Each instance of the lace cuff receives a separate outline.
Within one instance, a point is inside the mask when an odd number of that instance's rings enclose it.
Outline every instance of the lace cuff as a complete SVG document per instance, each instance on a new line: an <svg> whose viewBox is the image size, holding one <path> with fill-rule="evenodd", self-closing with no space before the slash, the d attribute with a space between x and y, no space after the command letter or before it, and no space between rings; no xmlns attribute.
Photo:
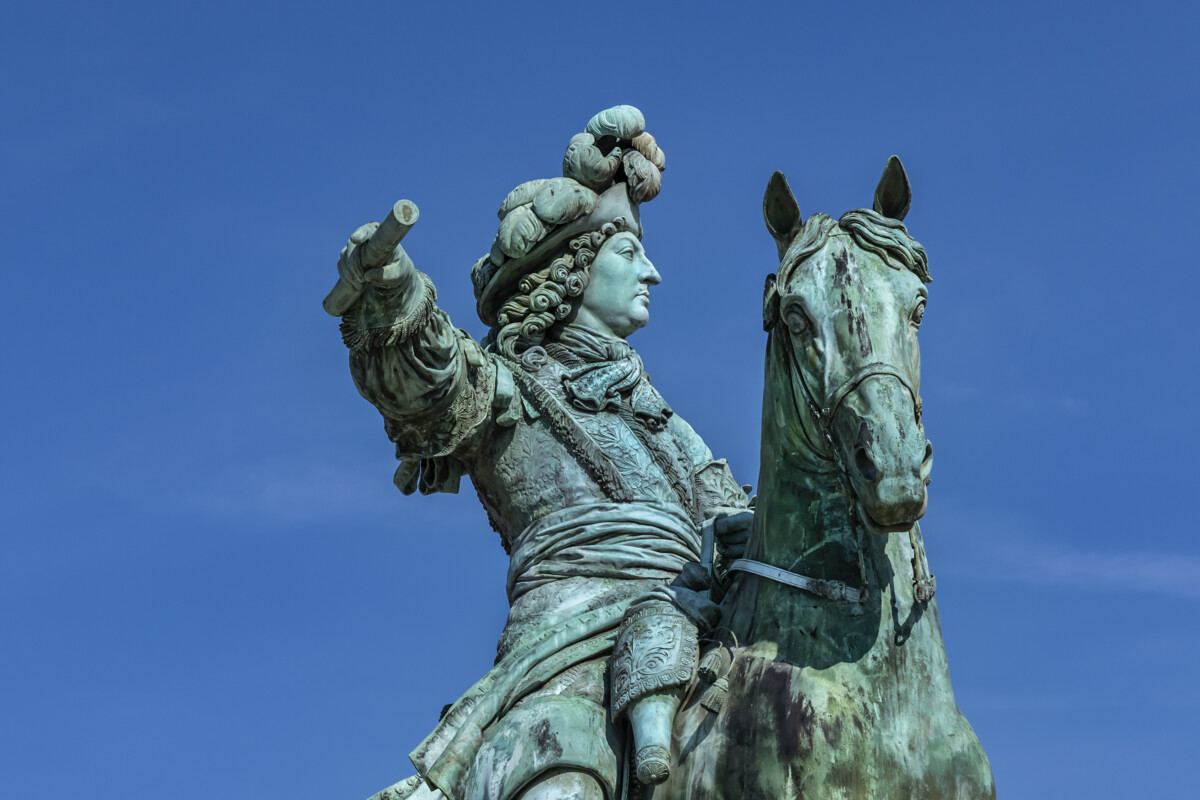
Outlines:
<svg viewBox="0 0 1200 800"><path fill-rule="evenodd" d="M343 341L347 348L356 353L395 345L411 338L426 327L435 308L436 290L428 276L418 271L413 271L418 280L418 287L394 289L367 288L359 302L343 316L340 328Z"/></svg>

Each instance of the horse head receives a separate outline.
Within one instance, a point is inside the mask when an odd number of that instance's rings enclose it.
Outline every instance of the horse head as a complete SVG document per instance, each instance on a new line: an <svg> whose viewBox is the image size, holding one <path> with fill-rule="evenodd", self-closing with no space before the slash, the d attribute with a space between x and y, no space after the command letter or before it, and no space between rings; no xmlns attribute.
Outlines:
<svg viewBox="0 0 1200 800"><path fill-rule="evenodd" d="M911 190L901 162L894 155L888 162L875 193L874 208L850 211L837 220L817 213L805 221L784 176L778 171L770 178L764 198L764 218L780 252L779 272L768 280L764 303L764 326L777 341L777 357L787 358L791 388L784 393L794 406L795 436L803 438L792 450L806 449L821 463L846 475L857 499L860 518L867 529L881 533L909 530L924 513L933 454L921 423L919 329L925 309L929 276L924 248L909 236L902 221L910 206Z"/></svg>

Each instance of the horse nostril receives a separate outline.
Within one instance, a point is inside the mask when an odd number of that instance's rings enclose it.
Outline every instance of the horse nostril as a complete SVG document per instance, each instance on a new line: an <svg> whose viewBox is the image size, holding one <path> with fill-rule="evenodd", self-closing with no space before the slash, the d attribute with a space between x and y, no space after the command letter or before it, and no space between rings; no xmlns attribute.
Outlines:
<svg viewBox="0 0 1200 800"><path fill-rule="evenodd" d="M854 467L865 480L874 481L877 475L877 469L875 464L868 453L867 448L860 446L854 450Z"/></svg>

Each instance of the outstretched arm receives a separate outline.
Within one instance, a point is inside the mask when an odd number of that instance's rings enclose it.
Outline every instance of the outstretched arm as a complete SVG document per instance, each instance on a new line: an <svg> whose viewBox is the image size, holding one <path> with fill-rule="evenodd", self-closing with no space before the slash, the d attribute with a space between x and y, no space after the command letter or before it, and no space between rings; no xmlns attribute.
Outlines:
<svg viewBox="0 0 1200 800"><path fill-rule="evenodd" d="M342 337L350 352L350 371L360 394L383 413L389 435L402 455L430 457L451 453L482 420L489 405L480 394L491 392L490 367L473 341L452 326L446 314L435 306L436 292L428 277L417 271L397 241L408 229L396 224L403 215L402 200L382 224L370 223L356 230L338 260L339 281L324 303L327 311L342 314ZM461 407L464 393L470 393L470 409ZM417 217L413 205L408 228Z"/></svg>

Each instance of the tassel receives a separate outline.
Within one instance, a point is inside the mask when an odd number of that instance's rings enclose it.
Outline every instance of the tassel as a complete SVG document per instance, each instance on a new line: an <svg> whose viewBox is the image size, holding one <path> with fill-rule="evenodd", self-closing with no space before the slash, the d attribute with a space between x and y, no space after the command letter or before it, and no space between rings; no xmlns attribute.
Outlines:
<svg viewBox="0 0 1200 800"><path fill-rule="evenodd" d="M720 647L707 653L698 668L698 676L703 682L713 684L724 670L724 664L723 651Z"/></svg>
<svg viewBox="0 0 1200 800"><path fill-rule="evenodd" d="M701 705L707 710L713 713L719 713L721 710L728 692L729 685L726 677L720 677L704 693L701 698Z"/></svg>

